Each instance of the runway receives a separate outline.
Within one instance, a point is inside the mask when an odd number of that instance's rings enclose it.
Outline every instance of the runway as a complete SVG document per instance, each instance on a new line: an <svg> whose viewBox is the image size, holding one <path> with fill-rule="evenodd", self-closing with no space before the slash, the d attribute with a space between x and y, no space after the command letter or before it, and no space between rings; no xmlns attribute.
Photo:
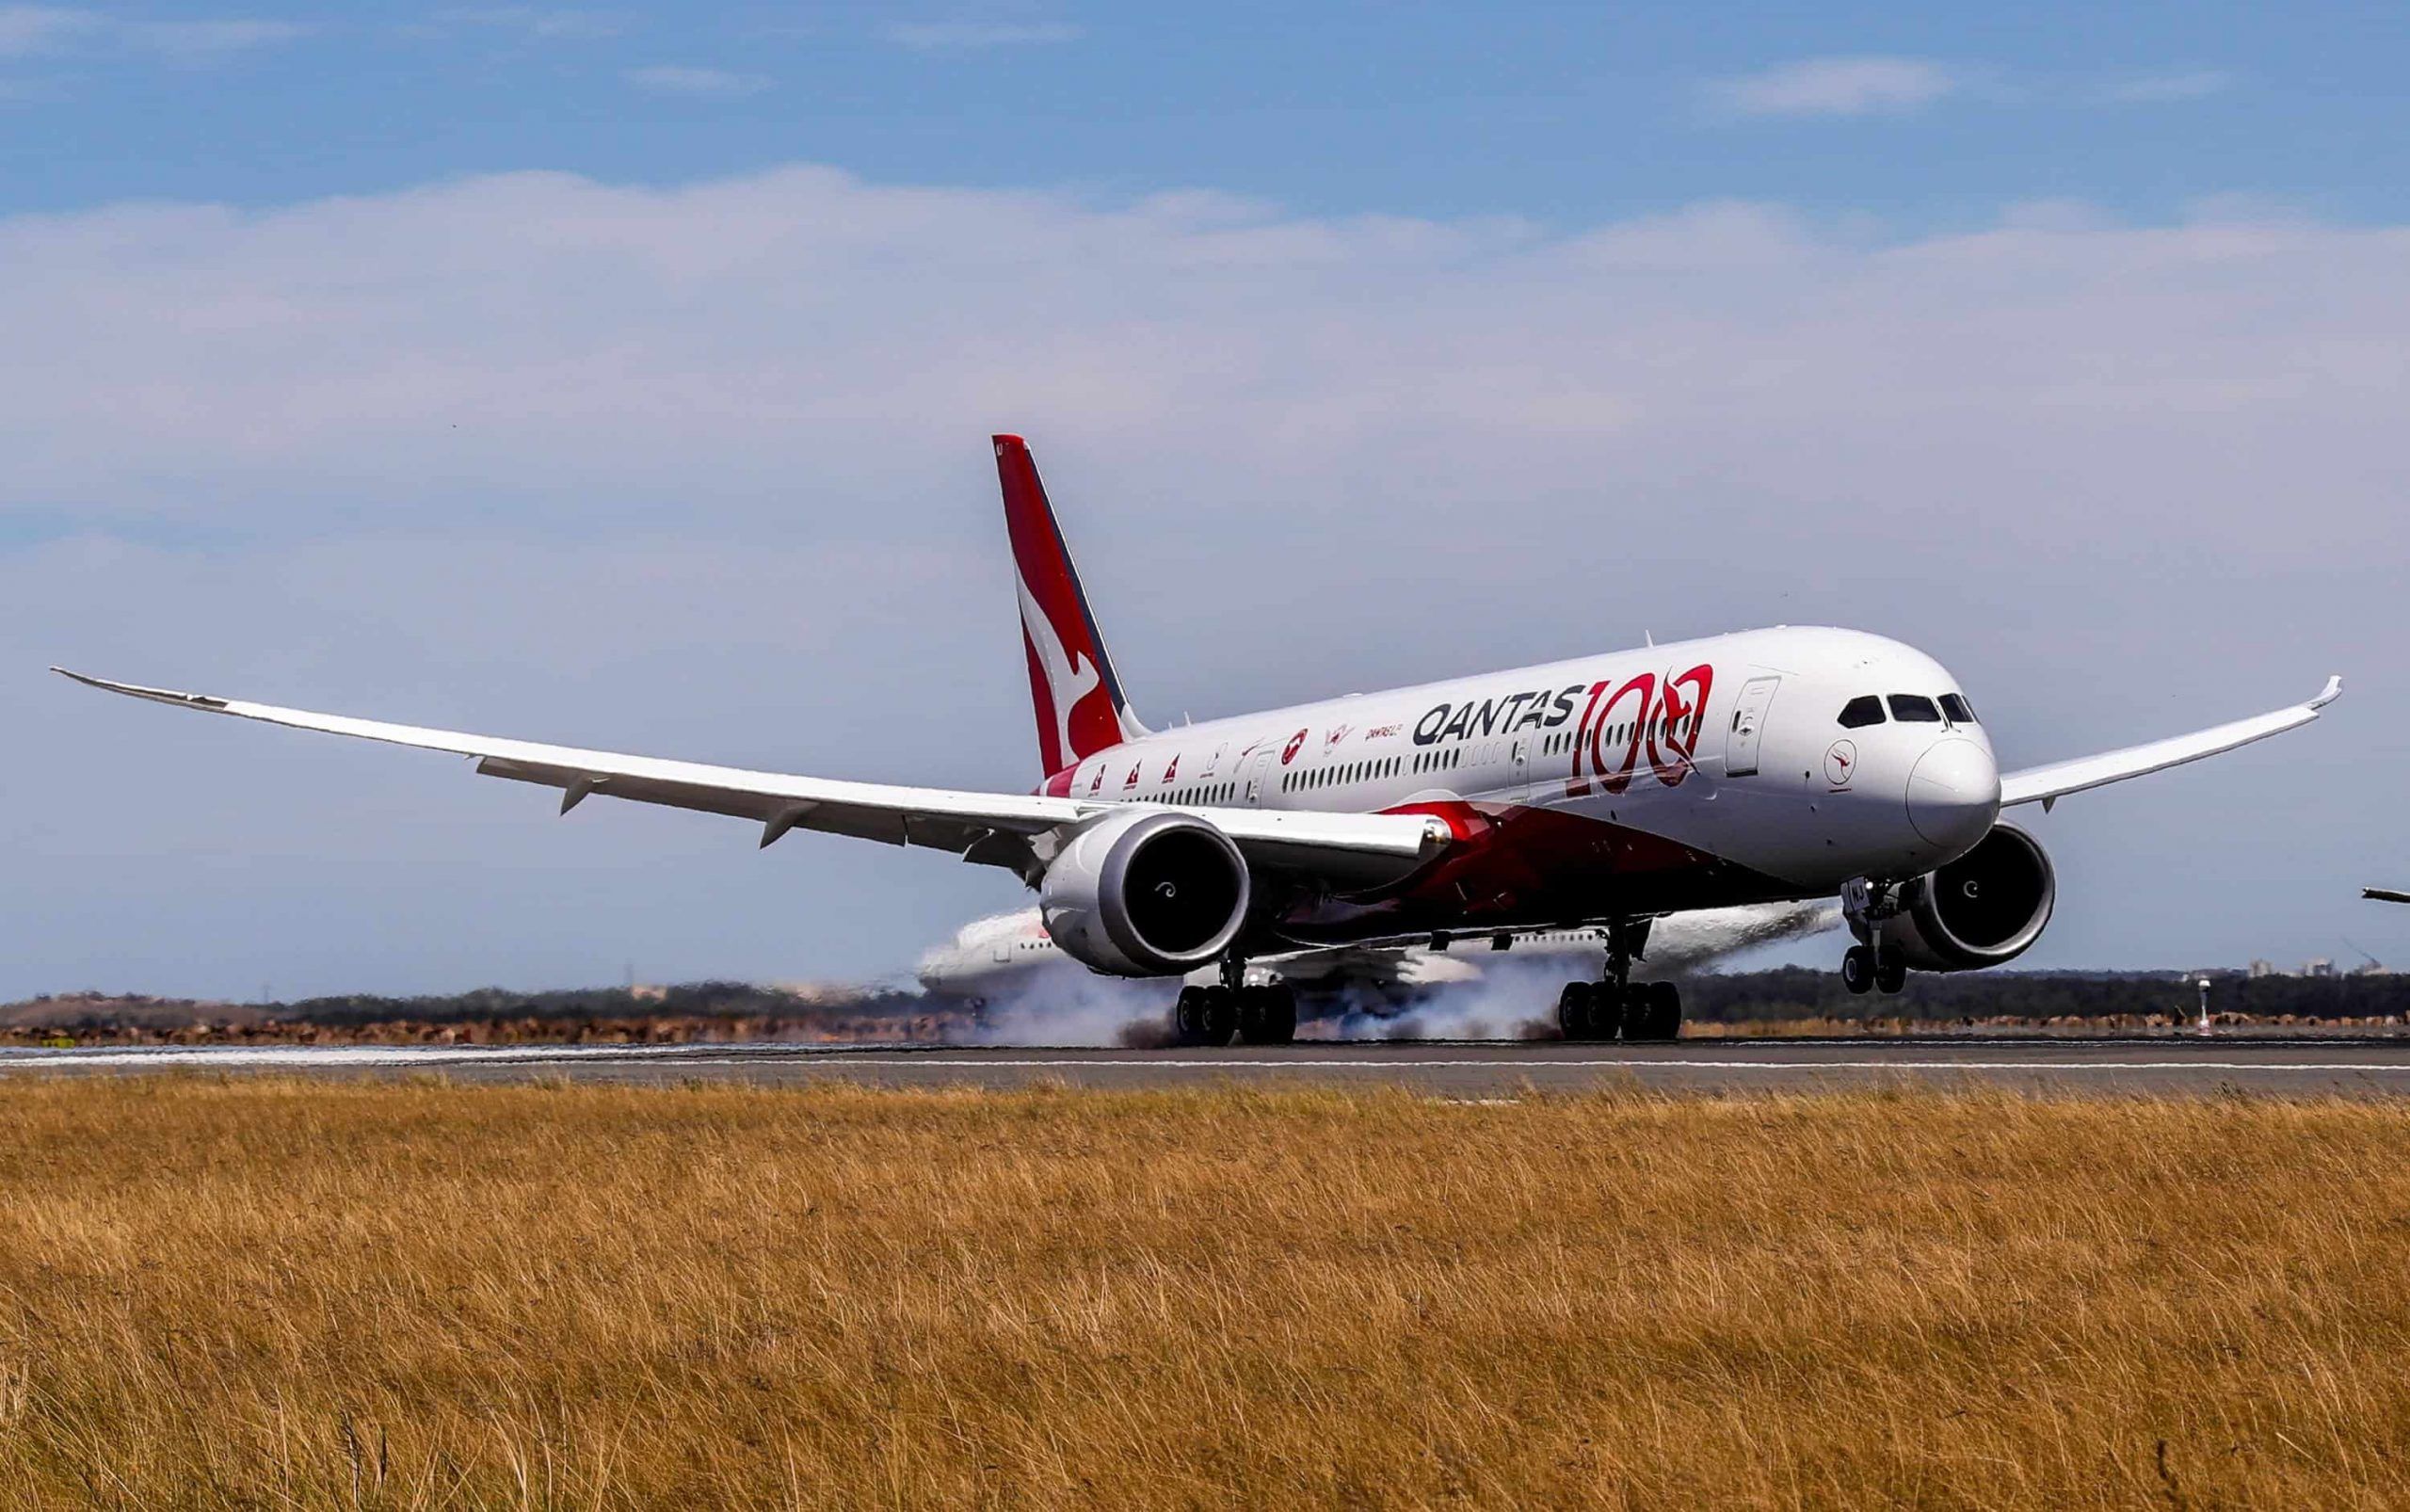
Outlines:
<svg viewBox="0 0 2410 1512"><path fill-rule="evenodd" d="M2235 1037L1688 1040L1663 1045L1585 1045L1558 1042L1374 1042L1173 1051L1002 1047L841 1047L775 1043L661 1046L120 1048L0 1051L0 1074L257 1071L343 1076L435 1074L466 1080L530 1080L547 1077L667 1084L696 1079L790 1086L831 1079L891 1086L1019 1086L1045 1081L1098 1089L1191 1086L1230 1082L1257 1085L1400 1086L1442 1096L1489 1097L1627 1086L1705 1093L1901 1085L2078 1092L2410 1094L2410 1037Z"/></svg>

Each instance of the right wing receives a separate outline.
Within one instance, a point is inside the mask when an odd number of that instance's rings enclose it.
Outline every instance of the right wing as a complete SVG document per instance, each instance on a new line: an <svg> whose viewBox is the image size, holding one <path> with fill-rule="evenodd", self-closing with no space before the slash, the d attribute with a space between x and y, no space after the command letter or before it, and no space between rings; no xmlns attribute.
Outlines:
<svg viewBox="0 0 2410 1512"><path fill-rule="evenodd" d="M2001 778L2001 808L2039 801L2048 810L2060 796L2216 755L2317 720L2322 710L2340 696L2341 678L2331 676L2322 692L2307 702L2207 730L2109 752L2017 771Z"/></svg>
<svg viewBox="0 0 2410 1512"><path fill-rule="evenodd" d="M562 789L562 813L595 795L740 817L761 823L764 847L795 828L948 850L967 860L1009 867L1028 877L1053 851L1049 839L1124 805L1061 798L888 785L769 773L548 745L328 715L120 683L53 668L88 686L182 708L472 757L479 773ZM1418 815L1355 814L1212 808L1193 811L1227 833L1253 863L1276 869L1352 879L1402 876L1444 847L1450 835L1443 821Z"/></svg>
<svg viewBox="0 0 2410 1512"><path fill-rule="evenodd" d="M2410 904L2410 893L2382 888L2371 887L2364 889L2363 895L2364 899Z"/></svg>

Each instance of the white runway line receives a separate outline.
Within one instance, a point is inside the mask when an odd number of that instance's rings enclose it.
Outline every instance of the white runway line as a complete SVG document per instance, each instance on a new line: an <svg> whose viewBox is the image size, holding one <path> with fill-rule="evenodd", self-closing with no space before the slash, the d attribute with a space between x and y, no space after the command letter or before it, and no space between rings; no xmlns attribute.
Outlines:
<svg viewBox="0 0 2410 1512"><path fill-rule="evenodd" d="M924 1056L883 1056L874 1053L845 1056L846 1063L972 1069L1171 1069L1199 1070L1389 1070L1480 1068L1496 1070L1555 1069L1642 1070L1663 1068L1713 1070L2194 1070L2338 1072L2369 1071L2410 1072L2410 1062L2332 1063L2154 1061L1798 1060L1775 1061L1637 1059L1628 1061L1585 1059L1519 1060L1473 1057L1456 1059L1272 1060L1145 1058L1033 1058L958 1060ZM748 1064L741 1059L696 1060L687 1064L727 1066Z"/></svg>
<svg viewBox="0 0 2410 1512"><path fill-rule="evenodd" d="M356 1046L224 1047L154 1046L67 1051L0 1051L0 1069L72 1065L211 1064L241 1066L380 1066L432 1063L538 1064L595 1058L683 1057L691 1055L693 1046L584 1045L504 1047L360 1045Z"/></svg>
<svg viewBox="0 0 2410 1512"><path fill-rule="evenodd" d="M863 1047L800 1048L767 1043L742 1054L699 1051L693 1046L602 1046L462 1047L455 1046L131 1047L72 1051L0 1051L0 1070L80 1067L243 1068L534 1067L615 1061L653 1061L704 1069L771 1065L799 1069L812 1063L939 1071L1128 1070L1200 1071L1484 1070L1510 1073L1520 1070L1881 1071L2287 1073L2304 1074L2410 1073L2410 1059L2339 1062L2282 1060L1954 1058L1849 1058L1737 1056L1729 1059L1401 1054L1368 1057L1205 1057L1175 1055L954 1055L941 1049L906 1053Z"/></svg>

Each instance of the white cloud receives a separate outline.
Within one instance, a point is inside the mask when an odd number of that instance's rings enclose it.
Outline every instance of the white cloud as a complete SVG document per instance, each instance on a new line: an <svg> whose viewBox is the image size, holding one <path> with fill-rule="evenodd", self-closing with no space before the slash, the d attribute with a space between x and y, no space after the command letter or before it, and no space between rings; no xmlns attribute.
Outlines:
<svg viewBox="0 0 2410 1512"><path fill-rule="evenodd" d="M2036 818L2061 867L2062 910L2036 961L2168 963L2322 953L2342 889L2381 872L2402 840L2362 812L2410 732L2394 661L2410 627L2397 580L2410 547L2397 480L2410 473L2410 232L2236 204L2153 226L2053 203L1947 235L1844 233L1768 203L1714 203L1556 232L1512 220L1309 217L1196 193L1102 203L1069 194L892 186L808 167L666 189L521 173L255 211L153 204L1 218L0 673L19 722L6 785L43 799L0 809L0 914L17 921L0 994L99 984L255 990L266 959L284 989L615 979L629 954L648 975L815 976L900 962L972 914L1017 901L1011 880L924 853L798 840L757 855L741 826L589 803L566 822L538 796L435 762L113 704L44 677L46 662L305 706L834 776L1025 786L1032 743L986 434L1029 433L1140 711L1162 721L1756 622L1848 622L1922 642L1965 678L2012 764L2080 754L2273 706L2340 669L2355 689L2321 728Z"/></svg>
<svg viewBox="0 0 2410 1512"><path fill-rule="evenodd" d="M208 62L251 49L293 40L307 34L310 28L288 22L236 18L167 22L130 20L95 10L47 7L0 7L0 57L84 50L129 49L149 53L178 62Z"/></svg>
<svg viewBox="0 0 2410 1512"><path fill-rule="evenodd" d="M663 95L722 99L738 98L757 93L767 88L770 82L765 76L737 72L717 68L676 65L655 65L628 70L624 75L630 84L643 92Z"/></svg>
<svg viewBox="0 0 2410 1512"><path fill-rule="evenodd" d="M226 19L185 22L114 22L113 30L129 44L181 62L207 62L253 49L288 42L309 34L306 26L287 22L242 19Z"/></svg>
<svg viewBox="0 0 2410 1512"><path fill-rule="evenodd" d="M2113 103L2155 104L2185 102L2206 98L2227 90L2234 82L2232 73L2219 69L2193 69L2133 76L2107 87L2103 97Z"/></svg>
<svg viewBox="0 0 2410 1512"><path fill-rule="evenodd" d="M18 57L53 51L101 26L101 18L88 11L64 8L19 5L0 7L0 57Z"/></svg>
<svg viewBox="0 0 2410 1512"><path fill-rule="evenodd" d="M437 12L438 24L482 27L521 34L533 40L594 40L620 35L626 28L626 18L615 12L590 9L514 6L449 8Z"/></svg>
<svg viewBox="0 0 2410 1512"><path fill-rule="evenodd" d="M936 22L891 24L883 34L888 40L904 46L921 50L972 49L1067 43L1078 40L1084 34L1083 28L1069 24L1001 24L968 22Z"/></svg>
<svg viewBox="0 0 2410 1512"><path fill-rule="evenodd" d="M1962 82L1951 69L1931 60L1911 57L1869 56L1812 58L1783 64L1754 74L1716 81L1708 88L1711 103L1726 112L1746 116L1857 116L1904 113L1919 109L1954 92Z"/></svg>

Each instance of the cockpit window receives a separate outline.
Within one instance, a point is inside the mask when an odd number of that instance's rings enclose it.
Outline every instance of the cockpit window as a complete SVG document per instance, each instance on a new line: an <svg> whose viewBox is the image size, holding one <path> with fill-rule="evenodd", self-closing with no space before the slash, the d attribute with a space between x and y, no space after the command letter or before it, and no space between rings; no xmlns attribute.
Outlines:
<svg viewBox="0 0 2410 1512"><path fill-rule="evenodd" d="M1855 729L1884 722L1885 716L1881 700L1875 696L1870 695L1852 699L1839 714L1839 722L1842 727Z"/></svg>
<svg viewBox="0 0 2410 1512"><path fill-rule="evenodd" d="M1967 700L1961 694L1950 693L1942 696L1938 702L1944 715L1953 723L1973 724L1978 722Z"/></svg>
<svg viewBox="0 0 2410 1512"><path fill-rule="evenodd" d="M1942 716L1931 699L1920 695L1893 694L1888 700L1892 717L1902 722L1941 722Z"/></svg>

